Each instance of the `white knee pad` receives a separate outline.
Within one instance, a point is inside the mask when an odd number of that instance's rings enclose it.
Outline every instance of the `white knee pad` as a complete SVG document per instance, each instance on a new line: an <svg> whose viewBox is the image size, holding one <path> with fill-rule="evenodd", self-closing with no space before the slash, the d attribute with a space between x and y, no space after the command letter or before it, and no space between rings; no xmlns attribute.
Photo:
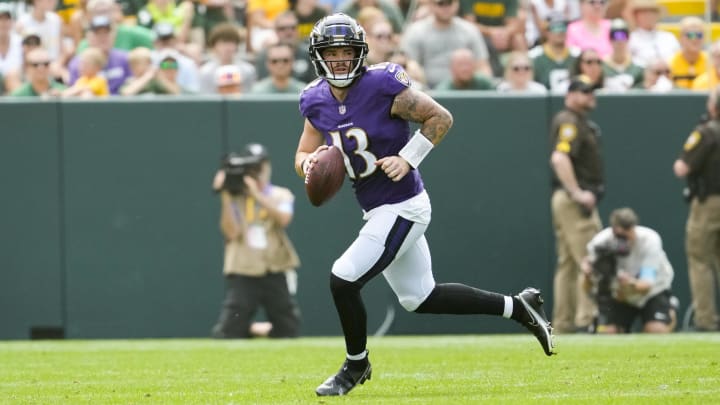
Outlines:
<svg viewBox="0 0 720 405"><path fill-rule="evenodd" d="M421 304L425 301L432 291L431 287L430 291L421 295L405 296L399 296L398 300L400 304L406 311L411 312L415 311Z"/></svg>
<svg viewBox="0 0 720 405"><path fill-rule="evenodd" d="M349 260L343 255L334 262L331 272L336 276L344 280L351 282L357 281L362 275L357 273L356 268L353 262Z"/></svg>

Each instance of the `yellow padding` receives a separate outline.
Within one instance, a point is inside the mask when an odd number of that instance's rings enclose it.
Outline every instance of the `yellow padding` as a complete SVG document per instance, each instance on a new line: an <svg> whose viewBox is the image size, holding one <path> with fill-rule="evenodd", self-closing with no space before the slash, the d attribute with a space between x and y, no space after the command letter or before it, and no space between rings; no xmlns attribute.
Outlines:
<svg viewBox="0 0 720 405"><path fill-rule="evenodd" d="M665 16L677 16L694 15L703 16L705 13L705 0L658 0L658 4L665 9Z"/></svg>

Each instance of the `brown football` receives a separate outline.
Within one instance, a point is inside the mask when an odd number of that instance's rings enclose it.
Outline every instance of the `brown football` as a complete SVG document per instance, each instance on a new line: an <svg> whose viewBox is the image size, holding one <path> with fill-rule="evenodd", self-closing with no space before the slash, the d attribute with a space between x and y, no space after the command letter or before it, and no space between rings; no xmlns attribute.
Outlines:
<svg viewBox="0 0 720 405"><path fill-rule="evenodd" d="M328 148L320 151L317 155L317 162L306 175L305 180L305 184L306 192L311 203L315 206L320 206L329 200L338 192L342 185L345 177L345 168L342 154L338 148L333 145Z"/></svg>

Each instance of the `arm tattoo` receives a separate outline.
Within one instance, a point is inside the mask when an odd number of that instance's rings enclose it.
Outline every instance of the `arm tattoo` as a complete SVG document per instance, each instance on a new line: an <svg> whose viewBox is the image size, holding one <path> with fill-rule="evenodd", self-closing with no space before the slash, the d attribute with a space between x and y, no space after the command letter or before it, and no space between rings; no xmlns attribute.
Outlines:
<svg viewBox="0 0 720 405"><path fill-rule="evenodd" d="M441 141L452 125L453 121L453 117L447 110L428 95L420 91L409 88L396 95L391 110L392 115L408 121L421 123L421 131L432 143L436 145Z"/></svg>

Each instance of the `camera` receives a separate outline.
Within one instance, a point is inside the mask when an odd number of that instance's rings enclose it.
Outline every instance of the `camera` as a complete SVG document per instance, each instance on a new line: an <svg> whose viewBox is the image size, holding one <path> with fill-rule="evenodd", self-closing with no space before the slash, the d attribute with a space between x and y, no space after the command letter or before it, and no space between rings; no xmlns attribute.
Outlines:
<svg viewBox="0 0 720 405"><path fill-rule="evenodd" d="M617 261L618 257L627 256L630 252L630 245L628 239L615 237L611 239L606 243L595 247L596 259L593 265L593 295L596 297L598 306L598 324L603 325L608 324L608 317L611 309L611 302L613 298L612 291L612 287L617 275Z"/></svg>
<svg viewBox="0 0 720 405"><path fill-rule="evenodd" d="M221 169L225 172L226 176L222 188L223 189L234 195L241 195L245 193L246 186L244 180L244 176L257 176L260 170L261 164L264 159L262 156L254 155L243 155L235 153L230 153L223 158L221 165Z"/></svg>

